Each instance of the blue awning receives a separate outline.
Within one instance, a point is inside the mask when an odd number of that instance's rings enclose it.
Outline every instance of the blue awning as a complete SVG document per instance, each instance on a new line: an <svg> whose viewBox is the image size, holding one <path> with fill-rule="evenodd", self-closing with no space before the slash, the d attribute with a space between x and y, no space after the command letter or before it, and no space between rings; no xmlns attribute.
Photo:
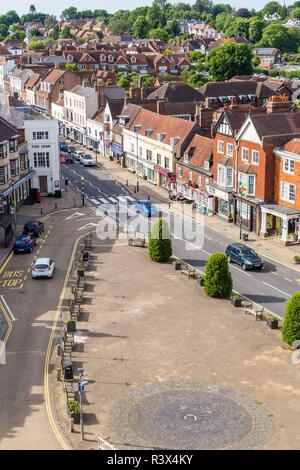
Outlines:
<svg viewBox="0 0 300 470"><path fill-rule="evenodd" d="M24 183L29 180L34 176L35 172L35 170L32 170L27 174L8 188L2 192L0 194L1 197L5 197L12 193L13 191L19 187Z"/></svg>
<svg viewBox="0 0 300 470"><path fill-rule="evenodd" d="M116 154L119 156L122 156L123 155L123 151L122 147L118 146L118 145L113 143L111 147L111 150Z"/></svg>

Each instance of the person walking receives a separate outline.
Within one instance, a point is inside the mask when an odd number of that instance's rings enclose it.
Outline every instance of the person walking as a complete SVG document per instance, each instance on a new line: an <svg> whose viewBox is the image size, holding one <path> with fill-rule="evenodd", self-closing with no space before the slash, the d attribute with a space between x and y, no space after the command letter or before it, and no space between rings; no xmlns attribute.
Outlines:
<svg viewBox="0 0 300 470"><path fill-rule="evenodd" d="M64 180L65 186L65 190L68 191L68 186L69 182L68 178L65 178Z"/></svg>

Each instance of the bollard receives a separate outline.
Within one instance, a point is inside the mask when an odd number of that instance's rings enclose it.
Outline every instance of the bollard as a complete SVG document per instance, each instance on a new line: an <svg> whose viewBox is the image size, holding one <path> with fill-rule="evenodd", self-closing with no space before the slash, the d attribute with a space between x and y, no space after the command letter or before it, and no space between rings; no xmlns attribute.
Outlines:
<svg viewBox="0 0 300 470"><path fill-rule="evenodd" d="M43 208L41 206L40 211L41 215L43 215Z"/></svg>
<svg viewBox="0 0 300 470"><path fill-rule="evenodd" d="M57 202L55 202L55 209L57 209Z"/></svg>
<svg viewBox="0 0 300 470"><path fill-rule="evenodd" d="M128 178L126 181L126 186L128 186Z"/></svg>
<svg viewBox="0 0 300 470"><path fill-rule="evenodd" d="M57 347L57 355L58 357L61 356L62 348L61 344L60 346L59 344Z"/></svg>
<svg viewBox="0 0 300 470"><path fill-rule="evenodd" d="M56 379L57 381L61 381L61 368L57 368L56 375Z"/></svg>
<svg viewBox="0 0 300 470"><path fill-rule="evenodd" d="M74 420L72 417L70 420L70 431L71 433L74 432Z"/></svg>
<svg viewBox="0 0 300 470"><path fill-rule="evenodd" d="M148 193L147 198L149 201L150 199L150 195Z"/></svg>

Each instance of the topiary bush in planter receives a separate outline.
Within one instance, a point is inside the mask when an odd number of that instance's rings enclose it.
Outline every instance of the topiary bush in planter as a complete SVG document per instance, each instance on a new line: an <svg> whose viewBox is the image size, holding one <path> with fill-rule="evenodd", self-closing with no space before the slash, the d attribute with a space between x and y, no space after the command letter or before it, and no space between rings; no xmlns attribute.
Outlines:
<svg viewBox="0 0 300 470"><path fill-rule="evenodd" d="M152 260L156 262L167 262L172 255L172 246L171 237L168 225L163 218L159 218L157 222L155 222L151 229L149 236L149 255Z"/></svg>
<svg viewBox="0 0 300 470"><path fill-rule="evenodd" d="M217 252L211 255L206 263L205 276L204 290L206 294L212 297L221 298L225 298L229 297L232 291L232 286L233 286L231 273L230 273L226 256L223 253Z"/></svg>
<svg viewBox="0 0 300 470"><path fill-rule="evenodd" d="M72 319L69 319L67 322L67 332L72 333L72 332L76 332L76 321Z"/></svg>
<svg viewBox="0 0 300 470"><path fill-rule="evenodd" d="M73 401L69 401L67 404L67 411L70 418L73 418L74 422L74 424L79 424L80 422L80 405L78 401L74 400Z"/></svg>
<svg viewBox="0 0 300 470"><path fill-rule="evenodd" d="M286 312L284 320L282 333L283 335L283 340L290 345L295 341L300 339L300 292L296 292L289 300L286 307Z"/></svg>

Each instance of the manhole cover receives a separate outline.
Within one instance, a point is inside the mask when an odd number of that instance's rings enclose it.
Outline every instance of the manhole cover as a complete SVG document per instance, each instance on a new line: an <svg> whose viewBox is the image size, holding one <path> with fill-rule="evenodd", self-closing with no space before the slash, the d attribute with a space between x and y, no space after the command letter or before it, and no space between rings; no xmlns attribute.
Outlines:
<svg viewBox="0 0 300 470"><path fill-rule="evenodd" d="M270 437L273 427L272 419L267 413L263 407L249 397L222 385L213 385L189 383L160 382L129 391L121 400L115 403L111 410L110 421L111 428L122 440L133 448L192 449L220 449L224 448L243 449L259 448Z"/></svg>

